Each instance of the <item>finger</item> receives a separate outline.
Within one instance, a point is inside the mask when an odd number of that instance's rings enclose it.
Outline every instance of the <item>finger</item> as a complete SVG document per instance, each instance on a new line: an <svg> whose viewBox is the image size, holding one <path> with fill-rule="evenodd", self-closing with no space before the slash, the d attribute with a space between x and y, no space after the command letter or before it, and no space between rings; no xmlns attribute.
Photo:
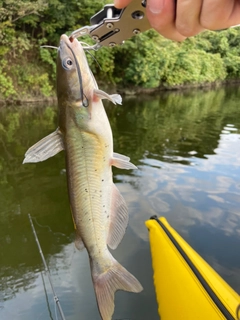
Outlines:
<svg viewBox="0 0 240 320"><path fill-rule="evenodd" d="M176 20L176 28L181 35L188 37L193 36L199 33L204 30L204 28L200 23L200 17L202 5L203 0L179 0L177 1Z"/></svg>
<svg viewBox="0 0 240 320"><path fill-rule="evenodd" d="M114 5L115 7L120 9L125 7L133 0L114 0Z"/></svg>
<svg viewBox="0 0 240 320"><path fill-rule="evenodd" d="M227 28L231 26L236 25L240 23L240 2L237 0L204 0L201 13L200 20L200 24L207 29L216 30Z"/></svg>
<svg viewBox="0 0 240 320"><path fill-rule="evenodd" d="M165 37L169 39L178 41L182 41L186 38L178 32L175 25L175 1L173 0L147 0L147 16L150 23L152 27Z"/></svg>
<svg viewBox="0 0 240 320"><path fill-rule="evenodd" d="M240 1L236 0L235 2L234 0L234 5L232 11L232 12L229 17L228 26L228 27L232 26L236 26L236 25L240 24Z"/></svg>

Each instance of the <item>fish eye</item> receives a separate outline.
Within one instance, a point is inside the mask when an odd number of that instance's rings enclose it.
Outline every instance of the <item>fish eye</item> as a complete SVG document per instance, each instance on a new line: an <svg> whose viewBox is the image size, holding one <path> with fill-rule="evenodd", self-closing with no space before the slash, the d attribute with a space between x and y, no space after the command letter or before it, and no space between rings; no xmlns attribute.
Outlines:
<svg viewBox="0 0 240 320"><path fill-rule="evenodd" d="M68 70L72 69L73 65L73 62L71 58L68 57L66 58L62 61L62 65L64 69Z"/></svg>

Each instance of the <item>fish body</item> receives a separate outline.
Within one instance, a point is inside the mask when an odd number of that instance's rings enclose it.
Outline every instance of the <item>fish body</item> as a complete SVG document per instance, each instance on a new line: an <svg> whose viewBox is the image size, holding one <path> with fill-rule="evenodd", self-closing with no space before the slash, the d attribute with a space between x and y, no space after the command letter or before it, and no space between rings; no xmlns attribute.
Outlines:
<svg viewBox="0 0 240 320"><path fill-rule="evenodd" d="M54 132L41 140L29 149L25 155L24 163L42 161L53 156L61 150L65 150L67 180L70 203L76 234L76 246L79 250L86 248L89 256L93 283L100 313L103 320L110 320L114 310L114 294L116 290L124 290L132 292L140 292L142 287L138 280L114 259L108 248L115 249L121 241L128 223L128 212L125 201L112 181L112 166L125 169L136 169L134 165L129 162L130 158L113 152L113 141L111 128L101 99L108 99L114 103L121 103L121 98L117 94L109 95L99 89L90 69L82 46L76 39L70 40L66 35L62 34L58 51L57 68L57 90L59 113L59 128Z"/></svg>

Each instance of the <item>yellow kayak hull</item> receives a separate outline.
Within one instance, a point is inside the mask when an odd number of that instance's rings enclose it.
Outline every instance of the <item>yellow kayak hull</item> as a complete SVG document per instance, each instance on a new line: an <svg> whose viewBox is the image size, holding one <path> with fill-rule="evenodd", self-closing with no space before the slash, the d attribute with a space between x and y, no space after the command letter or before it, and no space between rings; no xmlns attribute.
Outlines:
<svg viewBox="0 0 240 320"><path fill-rule="evenodd" d="M154 283L158 305L158 310L161 320L201 320L218 320L222 319L233 320L240 320L240 300L239 296L214 270L198 253L191 248L188 244L169 224L165 218L154 218L145 222L149 232L150 243L154 276Z"/></svg>

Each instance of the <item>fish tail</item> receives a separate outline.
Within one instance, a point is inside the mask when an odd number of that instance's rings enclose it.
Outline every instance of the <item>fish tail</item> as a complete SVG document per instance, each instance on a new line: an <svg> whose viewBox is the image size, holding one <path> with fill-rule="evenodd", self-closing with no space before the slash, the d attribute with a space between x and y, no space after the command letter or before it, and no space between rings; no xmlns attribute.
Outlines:
<svg viewBox="0 0 240 320"><path fill-rule="evenodd" d="M121 290L138 293L142 291L143 289L139 281L120 264L112 257L112 263L110 267L102 273L97 274L93 269L97 270L98 266L92 261L92 276L96 297L98 306L101 316L103 320L111 320L114 310L114 294L117 290Z"/></svg>

